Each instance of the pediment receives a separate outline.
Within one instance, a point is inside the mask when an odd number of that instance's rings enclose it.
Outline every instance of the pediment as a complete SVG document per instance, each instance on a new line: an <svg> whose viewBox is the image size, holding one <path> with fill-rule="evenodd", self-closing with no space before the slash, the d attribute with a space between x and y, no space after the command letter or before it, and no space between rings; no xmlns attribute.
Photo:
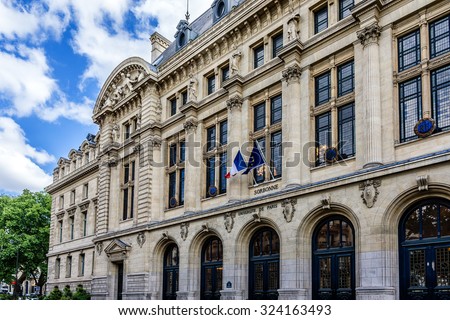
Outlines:
<svg viewBox="0 0 450 320"><path fill-rule="evenodd" d="M145 60L135 57L134 58L130 58L121 63L111 74L103 86L101 91L97 99L94 109L94 115L102 110L113 107L118 104L133 92L137 84L149 74L150 70L149 64Z"/></svg>
<svg viewBox="0 0 450 320"><path fill-rule="evenodd" d="M126 252L131 249L131 245L119 239L114 239L104 250L108 257L115 255L126 255Z"/></svg>

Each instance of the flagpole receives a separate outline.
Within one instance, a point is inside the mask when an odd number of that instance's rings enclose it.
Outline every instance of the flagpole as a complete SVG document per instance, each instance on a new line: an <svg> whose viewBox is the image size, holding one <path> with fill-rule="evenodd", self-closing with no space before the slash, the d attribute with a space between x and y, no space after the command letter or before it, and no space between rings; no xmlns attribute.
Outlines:
<svg viewBox="0 0 450 320"><path fill-rule="evenodd" d="M260 152L260 153L263 158L263 160L266 166L268 166L270 175L271 175L271 179L275 179L271 169L270 166L266 160L265 155L261 148L257 139L253 140L256 142L257 147Z"/></svg>

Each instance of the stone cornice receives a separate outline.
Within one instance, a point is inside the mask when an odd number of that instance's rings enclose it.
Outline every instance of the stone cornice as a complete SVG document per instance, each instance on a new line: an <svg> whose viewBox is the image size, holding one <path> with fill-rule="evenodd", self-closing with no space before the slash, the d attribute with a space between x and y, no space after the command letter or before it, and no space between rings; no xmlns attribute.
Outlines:
<svg viewBox="0 0 450 320"><path fill-rule="evenodd" d="M96 159L70 173L62 178L61 178L44 189L48 194L53 194L59 190L68 186L72 184L79 179L83 179L88 175L93 173L99 169L99 164L100 164L98 159Z"/></svg>

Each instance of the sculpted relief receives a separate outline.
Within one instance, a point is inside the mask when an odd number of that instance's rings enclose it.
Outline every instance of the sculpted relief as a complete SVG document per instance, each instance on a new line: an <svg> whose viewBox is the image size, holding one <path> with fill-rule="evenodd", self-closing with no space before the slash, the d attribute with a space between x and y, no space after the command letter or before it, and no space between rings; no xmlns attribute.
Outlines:
<svg viewBox="0 0 450 320"><path fill-rule="evenodd" d="M100 109L116 105L118 103L132 93L134 89L134 85L144 79L146 72L140 68L135 70L123 70L120 74L116 76L109 88L108 88L101 104Z"/></svg>

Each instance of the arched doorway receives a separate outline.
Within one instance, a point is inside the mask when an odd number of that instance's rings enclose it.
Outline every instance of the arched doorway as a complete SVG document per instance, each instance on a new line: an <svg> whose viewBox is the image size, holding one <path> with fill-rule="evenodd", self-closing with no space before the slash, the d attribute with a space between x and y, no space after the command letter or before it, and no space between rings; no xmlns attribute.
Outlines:
<svg viewBox="0 0 450 320"><path fill-rule="evenodd" d="M164 256L163 275L163 300L176 300L177 296L176 292L178 291L179 265L179 253L178 248L176 244L170 244L166 249Z"/></svg>
<svg viewBox="0 0 450 320"><path fill-rule="evenodd" d="M317 227L313 235L313 259L312 271L313 287L312 298L317 299L326 300L330 299L335 300L348 300L355 299L355 269L354 246L354 232L352 224L344 217L335 215L322 220Z"/></svg>
<svg viewBox="0 0 450 320"><path fill-rule="evenodd" d="M450 201L435 198L420 202L407 209L400 222L399 230L400 284L400 299L450 299Z"/></svg>
<svg viewBox="0 0 450 320"><path fill-rule="evenodd" d="M279 278L280 241L278 235L273 229L267 227L259 230L254 234L250 242L249 255L249 299L254 300L278 300Z"/></svg>
<svg viewBox="0 0 450 320"><path fill-rule="evenodd" d="M201 300L220 300L220 290L222 290L222 282L223 260L223 253L222 242L218 237L214 236L207 239L202 249L201 282Z"/></svg>

